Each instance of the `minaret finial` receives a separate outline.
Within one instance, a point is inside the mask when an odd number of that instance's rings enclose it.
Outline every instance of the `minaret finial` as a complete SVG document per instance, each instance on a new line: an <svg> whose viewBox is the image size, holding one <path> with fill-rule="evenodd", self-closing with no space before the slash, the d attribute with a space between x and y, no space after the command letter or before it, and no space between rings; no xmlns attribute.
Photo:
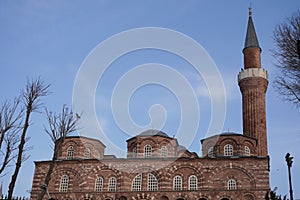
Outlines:
<svg viewBox="0 0 300 200"><path fill-rule="evenodd" d="M252 17L252 5L251 3L248 9L249 9L249 17Z"/></svg>

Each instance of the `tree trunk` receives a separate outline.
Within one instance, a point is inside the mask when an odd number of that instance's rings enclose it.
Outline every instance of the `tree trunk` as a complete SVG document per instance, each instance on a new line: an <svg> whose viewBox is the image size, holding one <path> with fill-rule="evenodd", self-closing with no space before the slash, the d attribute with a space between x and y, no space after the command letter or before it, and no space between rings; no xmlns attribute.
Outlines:
<svg viewBox="0 0 300 200"><path fill-rule="evenodd" d="M55 163L57 159L60 152L61 144L62 144L62 140L58 140L54 150L53 152L53 156L51 161L49 165L49 168L47 174L45 178L44 184L46 187L47 190L47 188L49 183L51 179L51 176L53 172L54 166L55 168ZM42 190L39 195L37 199L38 200L42 200L45 194L46 194L46 190L45 190Z"/></svg>
<svg viewBox="0 0 300 200"><path fill-rule="evenodd" d="M22 134L21 137L20 143L18 149L18 154L17 158L16 167L11 179L11 181L9 185L8 195L8 199L12 199L12 197L15 185L19 171L21 167L23 156L24 148L26 141L26 133L29 126L29 121L30 115L32 111L32 108L30 104L27 108L25 121Z"/></svg>

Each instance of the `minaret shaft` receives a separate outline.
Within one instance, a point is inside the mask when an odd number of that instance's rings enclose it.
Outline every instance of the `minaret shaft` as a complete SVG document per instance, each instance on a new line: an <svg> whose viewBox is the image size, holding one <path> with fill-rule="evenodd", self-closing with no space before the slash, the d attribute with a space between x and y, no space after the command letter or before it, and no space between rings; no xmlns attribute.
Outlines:
<svg viewBox="0 0 300 200"><path fill-rule="evenodd" d="M243 134L251 137L257 139L257 155L262 156L268 156L267 136L266 125L266 103L265 95L267 90L268 82L268 75L266 70L261 67L261 49L259 45L254 26L252 19L252 13L253 12L249 11L249 17L246 37L245 44L243 51L244 57L244 69L239 73L238 78L239 85L242 95L243 123Z"/></svg>

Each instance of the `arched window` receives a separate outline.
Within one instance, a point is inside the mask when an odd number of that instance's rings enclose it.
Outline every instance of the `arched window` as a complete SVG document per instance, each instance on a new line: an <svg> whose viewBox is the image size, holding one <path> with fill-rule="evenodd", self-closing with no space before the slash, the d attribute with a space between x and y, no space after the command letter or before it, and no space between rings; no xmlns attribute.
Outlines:
<svg viewBox="0 0 300 200"><path fill-rule="evenodd" d="M116 191L116 178L115 177L111 177L109 180L108 189L108 191Z"/></svg>
<svg viewBox="0 0 300 200"><path fill-rule="evenodd" d="M73 159L74 157L74 148L72 145L68 147L67 152L67 159Z"/></svg>
<svg viewBox="0 0 300 200"><path fill-rule="evenodd" d="M182 180L181 176L178 175L174 177L173 182L173 190L182 190Z"/></svg>
<svg viewBox="0 0 300 200"><path fill-rule="evenodd" d="M236 184L236 180L232 179L229 179L228 182L228 190L236 190L236 186L237 188Z"/></svg>
<svg viewBox="0 0 300 200"><path fill-rule="evenodd" d="M147 158L152 156L152 146L148 144L144 147L144 157L146 157Z"/></svg>
<svg viewBox="0 0 300 200"><path fill-rule="evenodd" d="M244 152L245 156L250 156L250 148L247 146L244 147Z"/></svg>
<svg viewBox="0 0 300 200"><path fill-rule="evenodd" d="M98 177L95 182L95 191L98 192L102 191L103 189L103 178L102 177Z"/></svg>
<svg viewBox="0 0 300 200"><path fill-rule="evenodd" d="M214 157L214 147L210 147L208 150L208 157L210 157L210 158Z"/></svg>
<svg viewBox="0 0 300 200"><path fill-rule="evenodd" d="M168 151L166 146L162 146L161 150L161 154L162 158L166 158L168 155Z"/></svg>
<svg viewBox="0 0 300 200"><path fill-rule="evenodd" d="M197 178L195 175L191 175L189 178L189 190L197 190L198 189Z"/></svg>
<svg viewBox="0 0 300 200"><path fill-rule="evenodd" d="M149 173L148 176L148 191L157 191L158 189L158 183L157 179L153 174Z"/></svg>
<svg viewBox="0 0 300 200"><path fill-rule="evenodd" d="M132 191L141 191L142 183L142 174L140 174L136 176L135 177L132 182Z"/></svg>
<svg viewBox="0 0 300 200"><path fill-rule="evenodd" d="M137 147L133 147L132 151L132 155L135 159L137 156Z"/></svg>
<svg viewBox="0 0 300 200"><path fill-rule="evenodd" d="M69 179L68 175L63 175L61 179L60 186L60 192L67 192L68 190Z"/></svg>
<svg viewBox="0 0 300 200"><path fill-rule="evenodd" d="M84 152L84 156L87 160L88 159L90 158L90 154L91 152L90 148L86 148Z"/></svg>
<svg viewBox="0 0 300 200"><path fill-rule="evenodd" d="M229 144L226 144L224 147L224 155L227 156L233 156L233 146Z"/></svg>

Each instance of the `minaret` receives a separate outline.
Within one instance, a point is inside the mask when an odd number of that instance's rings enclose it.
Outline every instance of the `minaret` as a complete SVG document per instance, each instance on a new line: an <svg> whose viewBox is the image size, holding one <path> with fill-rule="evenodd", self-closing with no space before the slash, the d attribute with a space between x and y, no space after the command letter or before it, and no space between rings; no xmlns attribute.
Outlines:
<svg viewBox="0 0 300 200"><path fill-rule="evenodd" d="M243 124L243 134L257 139L257 156L267 156L268 154L267 140L266 123L266 109L265 96L268 84L268 75L266 70L261 67L261 49L259 45L254 26L252 19L252 10L253 9L249 8L249 15L247 31L243 52L244 56L244 68L238 75L238 82L242 95Z"/></svg>

